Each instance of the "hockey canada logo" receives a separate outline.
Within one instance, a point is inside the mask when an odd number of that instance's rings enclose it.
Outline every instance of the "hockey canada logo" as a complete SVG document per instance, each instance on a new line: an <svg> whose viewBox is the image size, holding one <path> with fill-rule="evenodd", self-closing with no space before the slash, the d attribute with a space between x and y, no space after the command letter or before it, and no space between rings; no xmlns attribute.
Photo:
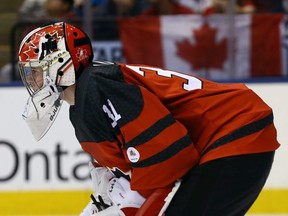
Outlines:
<svg viewBox="0 0 288 216"><path fill-rule="evenodd" d="M83 60L88 58L87 50L85 50L80 48L78 49L77 50L76 56L78 59L78 61L83 61Z"/></svg>

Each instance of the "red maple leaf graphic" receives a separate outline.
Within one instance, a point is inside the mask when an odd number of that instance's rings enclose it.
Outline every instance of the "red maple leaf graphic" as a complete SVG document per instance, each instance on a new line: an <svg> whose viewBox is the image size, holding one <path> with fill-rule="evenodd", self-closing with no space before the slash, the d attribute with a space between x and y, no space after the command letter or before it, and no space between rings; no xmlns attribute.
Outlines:
<svg viewBox="0 0 288 216"><path fill-rule="evenodd" d="M224 39L219 42L215 41L217 30L212 28L206 23L198 30L193 30L192 34L194 35L196 43L192 44L188 39L176 43L177 49L178 47L177 55L191 64L191 68L195 70L206 68L204 69L213 68L222 69L225 62L227 58L227 39Z"/></svg>
<svg viewBox="0 0 288 216"><path fill-rule="evenodd" d="M24 54L27 56L25 60L36 59L37 59L38 54L35 51L35 50L38 46L39 41L42 36L44 36L45 32L40 34L38 33L34 34L31 38L29 42L28 42L26 46L27 46L26 51L24 51ZM22 60L24 60L23 58Z"/></svg>
<svg viewBox="0 0 288 216"><path fill-rule="evenodd" d="M26 47L26 51L24 51L25 56L26 54L26 59L22 59L22 61L26 61L32 59L37 59L38 57L38 53L34 51L36 50L34 49L40 49L41 45L42 44L39 44L41 40L41 38L44 38L46 34L50 34L53 39L57 41L61 39L63 36L63 31L60 25L53 28L56 28L49 31L49 28L46 32L45 28L42 32L38 33L34 33L36 34L32 35L28 43L26 43L27 49Z"/></svg>

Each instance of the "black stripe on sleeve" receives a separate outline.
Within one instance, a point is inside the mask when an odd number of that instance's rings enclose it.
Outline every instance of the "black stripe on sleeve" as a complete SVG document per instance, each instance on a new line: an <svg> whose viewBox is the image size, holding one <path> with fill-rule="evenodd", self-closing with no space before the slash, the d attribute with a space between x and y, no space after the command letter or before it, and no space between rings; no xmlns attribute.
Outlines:
<svg viewBox="0 0 288 216"><path fill-rule="evenodd" d="M175 123L175 121L171 114L168 115L159 120L149 128L144 131L129 142L128 141L125 145L126 148L133 147L140 145L147 142L148 141L159 134L164 130L171 125Z"/></svg>
<svg viewBox="0 0 288 216"><path fill-rule="evenodd" d="M176 141L174 143L164 150L155 155L152 156L144 160L139 161L135 163L130 163L131 167L140 168L151 166L162 162L172 157L187 147L192 144L192 142L189 135L188 134Z"/></svg>

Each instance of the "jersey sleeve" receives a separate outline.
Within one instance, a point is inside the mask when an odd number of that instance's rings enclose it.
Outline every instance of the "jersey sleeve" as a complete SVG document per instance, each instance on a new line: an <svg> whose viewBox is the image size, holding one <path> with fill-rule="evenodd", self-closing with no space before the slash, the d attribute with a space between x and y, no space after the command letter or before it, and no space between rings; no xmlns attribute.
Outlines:
<svg viewBox="0 0 288 216"><path fill-rule="evenodd" d="M130 164L132 172L131 183L131 188L140 192L144 195L149 194L154 189L167 187L168 185L173 184L176 180L180 178L198 162L198 154L185 127L180 123L174 119L172 114L170 113L156 96L143 87L139 87L143 102L143 106L138 116L134 119L128 122L120 128L123 139L123 155Z"/></svg>

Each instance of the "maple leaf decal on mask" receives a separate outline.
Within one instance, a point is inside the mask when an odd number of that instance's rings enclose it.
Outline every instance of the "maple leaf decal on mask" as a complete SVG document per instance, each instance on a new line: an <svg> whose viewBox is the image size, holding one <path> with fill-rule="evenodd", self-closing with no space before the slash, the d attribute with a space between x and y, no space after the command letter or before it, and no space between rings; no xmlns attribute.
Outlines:
<svg viewBox="0 0 288 216"><path fill-rule="evenodd" d="M25 61L33 59L37 59L38 57L38 53L34 50L38 49L39 43L40 38L45 36L45 32L40 32L42 33L37 33L31 37L29 41L26 46L27 46L26 51L22 52L26 55L26 59L22 59L23 61L26 60Z"/></svg>
<svg viewBox="0 0 288 216"><path fill-rule="evenodd" d="M24 45L23 52L24 55L21 56L21 61L28 61L32 59L35 59L42 60L46 55L58 50L58 42L62 39L64 35L63 30L61 25L56 25L52 28L47 28L40 31L34 34L28 39Z"/></svg>
<svg viewBox="0 0 288 216"><path fill-rule="evenodd" d="M224 63L227 58L227 39L223 39L219 42L216 41L216 36L217 30L210 27L206 22L202 27L196 30L193 30L192 34L193 34L195 39L195 43L190 43L192 42L186 39L180 42L176 42L177 49L177 55L189 63L190 63L192 69L196 70L199 69L209 69L207 68L223 69Z"/></svg>

